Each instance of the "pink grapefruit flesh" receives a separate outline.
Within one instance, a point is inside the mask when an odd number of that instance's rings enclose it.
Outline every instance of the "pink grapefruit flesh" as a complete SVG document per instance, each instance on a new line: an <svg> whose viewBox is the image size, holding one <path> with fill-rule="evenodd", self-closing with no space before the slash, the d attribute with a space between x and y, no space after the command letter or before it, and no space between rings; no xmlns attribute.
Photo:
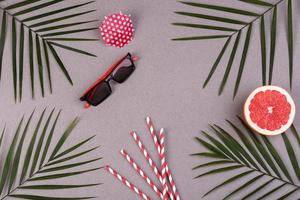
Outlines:
<svg viewBox="0 0 300 200"><path fill-rule="evenodd" d="M255 131L261 134L268 135L275 135L280 134L286 131L290 127L293 122L295 114L295 105L293 100L287 91L279 87L275 86L263 86L256 89L250 94L245 103L244 108L244 116L246 121L251 128Z"/></svg>

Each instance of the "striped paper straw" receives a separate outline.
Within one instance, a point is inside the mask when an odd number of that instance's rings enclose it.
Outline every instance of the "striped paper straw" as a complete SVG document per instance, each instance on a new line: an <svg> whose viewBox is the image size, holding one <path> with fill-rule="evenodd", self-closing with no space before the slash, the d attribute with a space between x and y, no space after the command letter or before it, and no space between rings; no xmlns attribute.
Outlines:
<svg viewBox="0 0 300 200"><path fill-rule="evenodd" d="M165 153L165 149L164 144L165 138L164 134L163 129L161 129L160 136L160 141L161 149L160 153L161 167L162 169L161 174L163 181L162 186L163 184L163 200L167 200L167 188L166 175L167 177L166 172L166 164Z"/></svg>
<svg viewBox="0 0 300 200"><path fill-rule="evenodd" d="M159 154L161 153L161 149L160 142L158 140L157 135L152 122L150 117L147 117L146 120L147 126L151 135L155 145ZM180 196L177 190L176 185L170 171L167 162L166 165L166 172L168 176L169 181L171 186L176 199L176 200L180 200Z"/></svg>
<svg viewBox="0 0 300 200"><path fill-rule="evenodd" d="M162 200L163 198L163 196L161 192L157 187L155 184L147 175L136 163L123 148L120 152L123 156L128 162L135 170L145 181L154 191Z"/></svg>
<svg viewBox="0 0 300 200"><path fill-rule="evenodd" d="M160 173L155 163L152 159L148 153L147 149L145 147L141 141L137 133L135 132L131 132L131 135L139 148L142 153L152 169L154 173L161 183L162 185L163 183L162 178ZM173 195L169 189L168 187L167 191L171 199L172 200L174 200L174 196Z"/></svg>
<svg viewBox="0 0 300 200"><path fill-rule="evenodd" d="M109 165L105 166L105 170L107 171L114 176L119 180L125 185L130 188L133 192L137 193L139 196L145 200L151 200L150 197L149 197L143 192L133 184L128 181L125 177L121 175L109 166L107 166Z"/></svg>

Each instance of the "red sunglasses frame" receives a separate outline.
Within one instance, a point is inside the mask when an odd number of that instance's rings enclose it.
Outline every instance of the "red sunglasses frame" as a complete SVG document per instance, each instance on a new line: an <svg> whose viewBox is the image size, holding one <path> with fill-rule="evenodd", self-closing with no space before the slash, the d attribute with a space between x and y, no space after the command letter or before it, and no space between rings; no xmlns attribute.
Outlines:
<svg viewBox="0 0 300 200"><path fill-rule="evenodd" d="M103 76L102 76L91 85L81 96L85 96L88 93L97 85L108 78L111 73L118 67L127 56L129 54L127 54L124 56L116 62L107 70ZM136 61L139 60L139 57L135 56L132 56L131 58L134 63ZM84 106L84 108L89 108L90 106L90 105L87 101Z"/></svg>

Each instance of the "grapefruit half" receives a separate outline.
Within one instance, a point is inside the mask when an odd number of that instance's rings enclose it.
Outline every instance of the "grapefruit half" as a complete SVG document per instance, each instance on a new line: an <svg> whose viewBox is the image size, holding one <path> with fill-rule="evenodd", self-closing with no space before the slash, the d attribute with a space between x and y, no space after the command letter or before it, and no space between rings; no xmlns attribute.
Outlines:
<svg viewBox="0 0 300 200"><path fill-rule="evenodd" d="M286 131L290 127L293 122L295 115L295 105L293 100L289 93L285 90L279 87L275 86L263 86L254 90L249 96L246 101L244 105L244 117L249 126L255 131L261 134L266 135L275 135L280 134Z"/></svg>

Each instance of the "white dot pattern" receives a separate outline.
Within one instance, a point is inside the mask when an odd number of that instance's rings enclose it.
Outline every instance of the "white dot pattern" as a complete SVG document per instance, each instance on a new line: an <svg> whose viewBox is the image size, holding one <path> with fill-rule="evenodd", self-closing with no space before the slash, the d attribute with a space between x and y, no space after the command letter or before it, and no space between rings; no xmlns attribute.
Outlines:
<svg viewBox="0 0 300 200"><path fill-rule="evenodd" d="M121 48L123 47L131 41L132 41L133 37L134 29L132 21L130 17L130 15L126 15L121 13L119 13L113 14L109 16L106 16L104 21L101 23L100 27L99 27L102 38L105 44L112 46Z"/></svg>

